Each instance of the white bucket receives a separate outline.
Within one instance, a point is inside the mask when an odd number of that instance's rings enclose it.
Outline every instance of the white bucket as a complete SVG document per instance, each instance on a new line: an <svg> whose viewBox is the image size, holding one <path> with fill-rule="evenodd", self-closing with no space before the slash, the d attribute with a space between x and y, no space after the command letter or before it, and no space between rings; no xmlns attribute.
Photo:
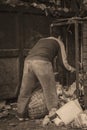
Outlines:
<svg viewBox="0 0 87 130"><path fill-rule="evenodd" d="M79 103L78 100L72 100L74 101L70 101L63 106L59 109L56 111L56 112L61 119L66 125L73 121L77 116L78 115L83 111L82 108L81 108Z"/></svg>

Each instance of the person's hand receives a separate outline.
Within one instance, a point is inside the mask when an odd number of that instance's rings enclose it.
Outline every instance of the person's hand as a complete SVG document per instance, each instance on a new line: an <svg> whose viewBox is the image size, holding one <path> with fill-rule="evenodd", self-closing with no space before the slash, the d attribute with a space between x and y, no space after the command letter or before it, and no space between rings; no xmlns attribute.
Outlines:
<svg viewBox="0 0 87 130"><path fill-rule="evenodd" d="M72 73L76 71L77 70L73 67L70 67L70 72Z"/></svg>

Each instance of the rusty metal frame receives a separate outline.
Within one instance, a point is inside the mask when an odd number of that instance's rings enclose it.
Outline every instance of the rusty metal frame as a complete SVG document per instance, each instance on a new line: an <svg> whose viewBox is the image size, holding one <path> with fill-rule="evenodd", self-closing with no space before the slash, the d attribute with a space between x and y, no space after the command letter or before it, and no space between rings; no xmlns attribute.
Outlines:
<svg viewBox="0 0 87 130"><path fill-rule="evenodd" d="M87 17L83 18L78 17L75 17L71 18L59 19L53 22L50 26L50 34L52 34L52 29L54 26L58 26L71 25L73 24L75 29L75 51L76 55L75 55L76 69L76 84L77 92L77 96L79 96L79 89L78 91L79 83L79 66L78 68L79 64L79 24L81 24L85 22L86 20L87 22Z"/></svg>

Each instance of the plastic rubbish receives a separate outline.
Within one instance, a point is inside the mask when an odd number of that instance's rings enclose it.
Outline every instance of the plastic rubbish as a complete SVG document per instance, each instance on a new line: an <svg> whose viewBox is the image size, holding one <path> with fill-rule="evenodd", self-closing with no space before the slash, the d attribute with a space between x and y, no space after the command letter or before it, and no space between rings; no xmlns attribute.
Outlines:
<svg viewBox="0 0 87 130"><path fill-rule="evenodd" d="M79 114L75 119L73 123L73 126L80 128L87 128L87 115L84 111L83 113Z"/></svg>
<svg viewBox="0 0 87 130"><path fill-rule="evenodd" d="M76 117L78 115L81 113L82 113L83 110L82 109L77 99L76 100L70 101L63 106L59 109L56 111L56 112L60 118L64 123L66 125L72 122Z"/></svg>

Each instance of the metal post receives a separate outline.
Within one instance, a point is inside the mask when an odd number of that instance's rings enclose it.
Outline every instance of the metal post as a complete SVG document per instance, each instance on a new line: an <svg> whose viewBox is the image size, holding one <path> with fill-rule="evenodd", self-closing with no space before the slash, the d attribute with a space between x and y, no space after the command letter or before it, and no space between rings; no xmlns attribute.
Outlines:
<svg viewBox="0 0 87 130"><path fill-rule="evenodd" d="M52 23L50 26L50 35L52 35L52 30L54 25Z"/></svg>
<svg viewBox="0 0 87 130"><path fill-rule="evenodd" d="M75 55L76 59L75 57L76 63L76 84L77 94L77 98L79 95L79 88L78 90L79 86L79 32L78 27L79 29L79 24L77 20L75 22L75 49L76 57Z"/></svg>

